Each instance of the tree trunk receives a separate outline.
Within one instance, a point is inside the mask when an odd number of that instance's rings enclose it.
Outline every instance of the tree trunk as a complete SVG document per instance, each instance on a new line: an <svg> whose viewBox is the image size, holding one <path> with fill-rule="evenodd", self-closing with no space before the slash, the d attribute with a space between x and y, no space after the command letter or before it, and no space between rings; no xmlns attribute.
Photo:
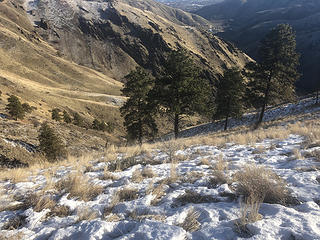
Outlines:
<svg viewBox="0 0 320 240"><path fill-rule="evenodd" d="M175 139L179 138L178 137L179 129L179 114L175 114L174 121L174 131Z"/></svg>
<svg viewBox="0 0 320 240"><path fill-rule="evenodd" d="M268 81L267 87L264 94L265 96L263 102L263 103L259 117L259 118L256 124L256 128L258 128L262 122L264 116L265 110L267 106L269 100L269 96L270 92L271 84L272 75L270 74Z"/></svg>
<svg viewBox="0 0 320 240"><path fill-rule="evenodd" d="M227 114L225 121L224 131L226 131L228 126L228 121L229 115Z"/></svg>
<svg viewBox="0 0 320 240"><path fill-rule="evenodd" d="M142 124L140 119L139 122L139 127L138 140L140 145L142 145Z"/></svg>

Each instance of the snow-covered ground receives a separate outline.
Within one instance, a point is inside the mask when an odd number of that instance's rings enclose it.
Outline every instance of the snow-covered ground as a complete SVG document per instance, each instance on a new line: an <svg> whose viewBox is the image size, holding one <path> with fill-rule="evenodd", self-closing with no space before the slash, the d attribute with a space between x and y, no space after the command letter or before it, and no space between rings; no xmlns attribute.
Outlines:
<svg viewBox="0 0 320 240"><path fill-rule="evenodd" d="M297 103L289 103L274 107L269 107L265 112L263 120L265 122L271 121L283 118L290 116L315 112L320 112L320 105L315 106L315 97L308 97L298 101ZM223 130L225 122L222 120L220 121L215 121L214 123L210 123L204 124L181 131L179 134L180 137L189 137L201 134L207 134L211 132L215 132ZM258 117L257 113L256 111L244 114L240 119L231 118L229 121L228 126L229 129L241 126L245 126L252 125L256 122ZM173 135L169 133L168 137L172 137Z"/></svg>
<svg viewBox="0 0 320 240"><path fill-rule="evenodd" d="M1 235L9 237L21 233L22 239L122 239L151 239L175 240L194 239L198 240L207 239L241 239L245 237L252 239L270 240L279 239L287 240L292 239L311 240L320 239L320 161L309 153L320 150L320 146L312 145L303 149L304 137L297 135L290 135L287 139L282 140L274 139L266 139L262 142L248 145L240 145L229 143L222 146L198 145L175 151L174 158L179 160L175 168L173 164L168 163L168 151L154 150L148 155L144 156L147 166L137 164L121 171L112 172L114 179L102 180L104 170L110 163L103 158L92 160L92 166L82 174L89 178L90 184L103 186L102 193L88 201L83 201L75 197L70 198L68 193L58 192L48 189L45 193L43 189L51 180L55 183L74 171L72 167L60 167L54 171L52 179L48 178L46 173L51 169L39 170L37 174L33 174L27 181L13 183L9 181L0 181L0 208L19 203L12 200L12 196L26 196L31 193L43 192L47 195L51 195L60 206L67 206L70 210L69 216L50 216L50 209L44 209L36 213L33 208L11 211L7 210L0 212L0 221ZM296 204L288 206L274 204L262 203L259 212L262 216L261 220L248 224L247 228L250 233L245 236L240 234L236 231L235 222L240 217L241 197L233 197L235 183L213 185L209 183L212 176L212 168L219 159L223 159L229 164L226 174L230 179L233 174L242 170L246 164L254 164L272 169L277 174L286 180L292 197L298 200ZM198 213L196 217L198 224L197 230L187 232L181 225L185 220L188 214L192 209ZM115 201L115 194L122 189L137 189L136 193L126 199ZM10 230L3 230L9 220L22 215L20 227ZM144 168L148 168L149 173L140 181L135 181L133 175ZM184 200L180 197L191 191L196 197ZM178 179L163 181L169 177L173 178L175 171ZM137 161L141 160L138 155Z"/></svg>

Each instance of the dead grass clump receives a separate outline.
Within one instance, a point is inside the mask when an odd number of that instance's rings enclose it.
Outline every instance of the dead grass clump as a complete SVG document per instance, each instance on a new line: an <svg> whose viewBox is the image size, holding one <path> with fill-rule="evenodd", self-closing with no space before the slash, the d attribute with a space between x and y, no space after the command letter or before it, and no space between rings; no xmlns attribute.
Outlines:
<svg viewBox="0 0 320 240"><path fill-rule="evenodd" d="M13 230L18 229L26 224L26 221L25 221L27 217L23 215L19 215L15 216L11 218L2 226L2 230Z"/></svg>
<svg viewBox="0 0 320 240"><path fill-rule="evenodd" d="M111 171L122 171L136 165L140 163L140 161L139 163L135 157L127 157L129 158L121 159L117 159L116 161L110 162L109 167L108 165L108 170Z"/></svg>
<svg viewBox="0 0 320 240"><path fill-rule="evenodd" d="M243 237L248 237L252 236L252 235L247 227L247 224L252 223L258 221L262 219L262 215L258 213L260 208L261 203L260 199L256 199L254 196L252 197L247 198L245 204L242 203L240 206L240 215L239 219L234 222L236 228L236 232L237 232Z"/></svg>
<svg viewBox="0 0 320 240"><path fill-rule="evenodd" d="M134 220L140 222L141 222L147 219L155 221L163 222L166 218L166 216L157 214L152 214L147 210L141 211L133 210L133 211L129 213L129 217Z"/></svg>
<svg viewBox="0 0 320 240"><path fill-rule="evenodd" d="M190 190L186 190L186 192L175 199L174 204L173 202L172 207L176 207L183 206L189 203L199 204L204 203L214 203L219 202L219 199L215 198L210 195L202 195L196 192Z"/></svg>
<svg viewBox="0 0 320 240"><path fill-rule="evenodd" d="M308 152L305 154L304 155L305 158L312 158L314 161L319 162L320 162L320 150L315 150L311 152Z"/></svg>
<svg viewBox="0 0 320 240"><path fill-rule="evenodd" d="M142 175L141 170L137 169L132 173L132 178L131 178L133 182L138 183L142 182L144 178Z"/></svg>
<svg viewBox="0 0 320 240"><path fill-rule="evenodd" d="M111 180L113 181L118 180L118 177L113 174L112 173L108 171L108 167L107 166L104 170L103 175L98 178L101 180Z"/></svg>
<svg viewBox="0 0 320 240"><path fill-rule="evenodd" d="M289 197L288 189L287 189L285 181L272 171L262 166L250 165L246 165L244 169L236 173L234 180L238 182L236 189L238 194L250 199L261 200L260 202L285 204Z"/></svg>
<svg viewBox="0 0 320 240"><path fill-rule="evenodd" d="M303 157L299 149L295 148L293 149L292 150L292 154L293 154L295 159L298 160L302 160L303 158Z"/></svg>
<svg viewBox="0 0 320 240"><path fill-rule="evenodd" d="M119 190L117 193L120 202L123 201L131 201L137 199L139 195L138 194L138 190L133 188L126 188Z"/></svg>
<svg viewBox="0 0 320 240"><path fill-rule="evenodd" d="M209 186L214 188L218 186L219 185L224 184L229 182L229 180L226 174L228 169L228 162L224 159L222 154L220 154L213 167L212 179L210 177Z"/></svg>
<svg viewBox="0 0 320 240"><path fill-rule="evenodd" d="M69 197L75 197L80 199L84 201L91 201L103 192L103 187L99 185L95 185L89 182L88 178L78 174L74 174L69 176L65 179L63 179L57 182L55 186L56 190L60 192L64 192L64 191L69 193Z"/></svg>
<svg viewBox="0 0 320 240"><path fill-rule="evenodd" d="M194 208L190 209L186 217L182 223L177 225L181 227L186 231L189 232L193 232L199 230L201 226L201 223L198 221L200 216L200 213L195 210L193 209Z"/></svg>
<svg viewBox="0 0 320 240"><path fill-rule="evenodd" d="M259 146L251 152L253 153L251 154L262 154L266 152L266 151L265 147L261 146Z"/></svg>
<svg viewBox="0 0 320 240"><path fill-rule="evenodd" d="M141 173L144 178L151 178L156 177L156 175L152 169L151 167L147 167L143 168L143 169Z"/></svg>
<svg viewBox="0 0 320 240"><path fill-rule="evenodd" d="M203 158L205 157L201 158L200 163L200 165L204 165L211 166L211 163L208 158Z"/></svg>
<svg viewBox="0 0 320 240"><path fill-rule="evenodd" d="M190 171L192 172L187 172L186 176L181 180L184 182L193 184L194 183L198 180L202 178L204 175L204 173L203 172L195 171Z"/></svg>
<svg viewBox="0 0 320 240"><path fill-rule="evenodd" d="M95 211L94 211L88 207L84 207L86 208L80 208L77 212L78 220L76 221L80 222L85 220L86 221L90 221L95 219L99 217L99 214Z"/></svg>
<svg viewBox="0 0 320 240"><path fill-rule="evenodd" d="M157 187L153 188L153 189L152 193L151 193L154 197L150 204L153 206L154 206L158 205L161 200L166 194L165 189L164 191L164 186L163 184L159 184Z"/></svg>

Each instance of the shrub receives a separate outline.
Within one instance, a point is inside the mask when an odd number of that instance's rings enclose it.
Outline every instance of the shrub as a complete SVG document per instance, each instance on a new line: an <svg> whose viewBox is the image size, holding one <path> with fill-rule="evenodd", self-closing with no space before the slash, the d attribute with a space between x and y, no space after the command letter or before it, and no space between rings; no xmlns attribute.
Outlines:
<svg viewBox="0 0 320 240"><path fill-rule="evenodd" d="M272 171L262 166L248 165L242 170L235 174L235 179L238 184L236 190L238 194L242 195L246 198L256 199L258 201L269 203L275 203L284 204L287 202L289 195L286 185L285 181Z"/></svg>
<svg viewBox="0 0 320 240"><path fill-rule="evenodd" d="M37 108L31 106L27 103L24 103L23 102L22 107L25 113L30 113Z"/></svg>
<svg viewBox="0 0 320 240"><path fill-rule="evenodd" d="M82 127L84 124L84 120L82 116L80 116L80 114L76 112L75 112L73 116L73 121L74 125Z"/></svg>
<svg viewBox="0 0 320 240"><path fill-rule="evenodd" d="M61 117L60 114L61 110L57 108L54 108L51 112L51 117L52 119L57 121L61 121Z"/></svg>
<svg viewBox="0 0 320 240"><path fill-rule="evenodd" d="M40 133L38 137L38 139L40 143L39 147L40 151L44 153L49 161L55 161L62 158L66 156L66 150L64 145L62 141L57 135L52 128L49 127L47 123L43 123L40 129Z"/></svg>
<svg viewBox="0 0 320 240"><path fill-rule="evenodd" d="M177 225L181 227L186 231L189 232L193 232L199 230L201 226L201 224L198 220L200 216L200 213L195 210L193 209L194 208L190 209L183 223Z"/></svg>
<svg viewBox="0 0 320 240"><path fill-rule="evenodd" d="M65 109L63 112L63 119L65 123L71 123L72 121L72 119L69 114Z"/></svg>

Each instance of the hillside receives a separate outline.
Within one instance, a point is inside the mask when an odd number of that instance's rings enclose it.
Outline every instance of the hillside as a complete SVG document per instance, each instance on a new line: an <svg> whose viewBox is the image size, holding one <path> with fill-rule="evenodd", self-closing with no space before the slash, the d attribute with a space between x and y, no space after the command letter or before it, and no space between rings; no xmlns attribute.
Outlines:
<svg viewBox="0 0 320 240"><path fill-rule="evenodd" d="M104 153L70 158L62 162L37 164L24 168L0 171L0 239L7 239L108 239L116 239L127 240L132 239L161 240L210 239L214 240L237 239L300 239L311 240L320 238L319 220L320 216L320 146L319 107L312 105L309 109L311 114L304 113L275 122L267 122L263 128L253 131L246 127L225 132L215 133L199 137L126 148L109 147Z"/></svg>
<svg viewBox="0 0 320 240"><path fill-rule="evenodd" d="M214 23L218 23L224 26L224 31L218 35L233 42L255 59L258 45L259 42L270 29L280 23L288 23L292 25L297 35L297 44L298 50L301 54L301 69L303 76L301 82L297 83L300 90L311 90L319 80L318 78L319 74L318 61L320 57L320 2L316 0L252 0L246 1L236 0L228 0L218 4L209 6L195 12Z"/></svg>
<svg viewBox="0 0 320 240"><path fill-rule="evenodd" d="M119 120L118 107L123 103L124 98L120 96L121 83L95 70L77 64L60 57L57 50L40 37L37 31L31 24L21 3L14 1L5 1L0 3L0 88L2 92L1 103L1 111L4 110L2 106L6 103L6 99L11 93L19 96L21 100L37 108L34 114L40 117L40 119L48 119L50 115L49 110L56 107L70 111L75 111L80 112L90 120L97 117L112 121Z"/></svg>
<svg viewBox="0 0 320 240"><path fill-rule="evenodd" d="M218 2L222 2L224 0L157 0L157 1L165 4L172 7L181 9L185 11L189 11L189 12L197 10L205 6L218 3Z"/></svg>
<svg viewBox="0 0 320 240"><path fill-rule="evenodd" d="M175 9L151 0L143 1L120 0L100 1L69 0L65 1L47 0L36 3L26 0L25 7L33 24L38 27L39 34L56 48L65 58L75 62L98 70L118 80L138 65L142 66L156 73L164 60L165 55L169 50L178 46L184 47L190 51L201 65L209 69L216 74L221 73L225 67L234 65L242 66L251 59L232 45L211 34L207 30L214 28L212 24L201 17Z"/></svg>

